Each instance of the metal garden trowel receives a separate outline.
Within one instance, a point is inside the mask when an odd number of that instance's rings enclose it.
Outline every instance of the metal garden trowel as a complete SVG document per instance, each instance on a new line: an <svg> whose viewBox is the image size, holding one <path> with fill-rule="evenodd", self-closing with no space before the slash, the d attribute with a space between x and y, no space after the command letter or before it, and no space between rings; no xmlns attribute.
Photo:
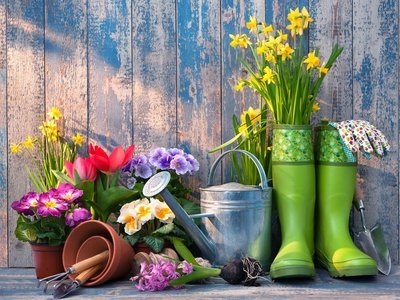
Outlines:
<svg viewBox="0 0 400 300"><path fill-rule="evenodd" d="M361 250L372 258L376 261L378 270L385 275L389 275L391 268L391 260L389 250L386 243L384 239L384 235L381 227L379 223L377 223L370 229L366 228L365 215L365 208L364 204L362 200L354 200L354 203L357 209L360 213L361 218L362 230L355 233L355 243Z"/></svg>

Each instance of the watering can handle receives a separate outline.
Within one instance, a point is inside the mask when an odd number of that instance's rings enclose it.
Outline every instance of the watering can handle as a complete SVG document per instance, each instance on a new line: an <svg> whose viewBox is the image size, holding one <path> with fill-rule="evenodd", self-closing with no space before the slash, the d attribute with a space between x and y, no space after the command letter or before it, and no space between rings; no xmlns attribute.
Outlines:
<svg viewBox="0 0 400 300"><path fill-rule="evenodd" d="M215 170L218 164L222 159L225 155L236 152L236 153L240 153L248 156L253 162L256 166L260 176L261 180L261 185L262 189L267 189L268 187L268 182L264 169L258 159L251 153L245 150L236 149L234 150L230 150L223 153L217 158L211 167L208 178L207 186L211 186L213 182Z"/></svg>

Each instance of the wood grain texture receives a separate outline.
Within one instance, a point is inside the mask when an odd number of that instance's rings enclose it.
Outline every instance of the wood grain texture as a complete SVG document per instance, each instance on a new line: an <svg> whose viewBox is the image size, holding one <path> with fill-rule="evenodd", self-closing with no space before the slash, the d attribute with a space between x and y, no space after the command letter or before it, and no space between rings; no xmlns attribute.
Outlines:
<svg viewBox="0 0 400 300"><path fill-rule="evenodd" d="M132 143L132 68L131 45L131 1L127 0L119 1L108 1L94 0L88 2L88 60L89 120L89 140L110 150L119 144L126 147Z"/></svg>
<svg viewBox="0 0 400 300"><path fill-rule="evenodd" d="M244 33L249 34L246 24L249 20L251 16L255 16L257 20L263 22L265 18L265 4L259 1L229 0L223 0L221 6L221 51L222 73L221 87L222 99L222 125L221 132L223 142L231 139L234 135L232 123L232 115L236 115L239 120L242 112L251 106L254 108L260 108L260 96L252 91L251 89L247 88L239 92L235 92L235 86L241 78L246 78L247 72L244 67L240 64L239 57L249 57L251 54L250 49L244 50L235 49L230 46L231 39L228 34L233 34ZM229 179L230 175L230 167L224 167L225 180Z"/></svg>
<svg viewBox="0 0 400 300"><path fill-rule="evenodd" d="M193 1L177 0L177 59L178 69L177 138L178 146L190 152L200 161L200 172L190 178L190 185L195 188L206 182L207 174L217 154L210 154L206 152L221 143L221 94L220 87L221 83L220 66L220 2L215 0L197 0Z"/></svg>
<svg viewBox="0 0 400 300"><path fill-rule="evenodd" d="M0 3L0 267L8 267L8 232L7 223L8 213L7 190L7 156L8 152L7 147L7 110L6 87L6 78L7 74L6 70L7 66L6 53L6 0L1 0Z"/></svg>
<svg viewBox="0 0 400 300"><path fill-rule="evenodd" d="M310 0L310 15L314 18L314 22L310 26L309 42L310 50L319 48L319 56L322 62L327 61L333 47L337 44L345 48L325 78L319 94L317 98L321 108L314 116L314 123L318 123L319 119L323 118L327 118L333 121L339 121L351 119L353 111L353 88L352 84L353 66L349 62L353 60L352 45L353 36L352 31L352 5L350 1Z"/></svg>
<svg viewBox="0 0 400 300"><path fill-rule="evenodd" d="M46 19L45 30L45 84L46 106L47 111L54 106L59 107L63 114L62 125L62 130L67 138L79 132L85 137L87 132L87 25L86 2L79 0L57 0L55 1L46 1L45 6ZM85 145L80 149L86 151Z"/></svg>
<svg viewBox="0 0 400 300"><path fill-rule="evenodd" d="M132 2L132 50L133 72L133 117L134 141L137 152L147 151L157 146L170 147L176 145L176 41L175 18L175 1L140 0Z"/></svg>
<svg viewBox="0 0 400 300"><path fill-rule="evenodd" d="M367 3L359 0L354 0L353 5L353 70L354 118L367 120L383 131L389 140L392 147L391 152L384 160L375 159L367 160L360 158L360 173L366 182L363 187L366 199L367 215L370 225L378 218L382 224L392 256L394 263L398 263L399 245L399 214L398 209L393 209L399 206L398 171L398 136L399 132L398 113L399 104L398 83L399 53L398 1L386 0Z"/></svg>
<svg viewBox="0 0 400 300"><path fill-rule="evenodd" d="M8 144L24 141L28 134L33 135L38 134L38 127L43 119L44 112L44 0L18 0L8 1L7 12L7 111L8 133ZM28 160L8 153L8 201L10 205L13 200L18 199L28 191L33 190L24 171L24 163ZM14 231L16 224L17 214L9 208L8 220L9 242L9 267L32 266L32 258L29 244L19 242L14 235Z"/></svg>

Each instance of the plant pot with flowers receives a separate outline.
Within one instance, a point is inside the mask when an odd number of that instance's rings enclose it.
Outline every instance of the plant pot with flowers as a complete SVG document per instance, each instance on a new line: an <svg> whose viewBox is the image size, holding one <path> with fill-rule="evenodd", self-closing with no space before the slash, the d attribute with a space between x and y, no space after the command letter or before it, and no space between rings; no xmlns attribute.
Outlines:
<svg viewBox="0 0 400 300"><path fill-rule="evenodd" d="M252 117L249 113L242 121L242 124L236 124L236 136L221 147L229 145L235 141L239 141L239 146L247 144L251 152L266 154L260 150L266 148L265 129L268 124L266 110L270 111L273 118L273 141L271 158L274 198L278 210L282 233L282 245L271 267L272 278L287 277L312 277L315 273L312 257L314 251L313 238L313 225L315 198L315 171L311 133L310 120L312 113L318 110L317 96L324 78L343 49L336 44L326 62L322 64L318 48L307 53L304 41L303 34L313 20L305 7L289 10L287 30L277 30L272 26L259 21L253 16L246 25L251 35L243 34L230 35L232 47L242 49L244 56L248 50L250 59L240 58L240 62L248 72L248 77L240 79L235 89L239 91L248 86L261 96L260 112ZM255 127L255 123L261 124ZM242 163L242 167L247 165Z"/></svg>
<svg viewBox="0 0 400 300"><path fill-rule="evenodd" d="M16 155L27 156L31 161L27 160L26 169L29 178L36 191L28 192L20 199L12 203L11 207L19 213L15 231L16 237L21 241L31 243L37 278L46 277L63 271L62 258L63 244L71 228L91 217L90 212L84 208L80 198L82 194L82 190L75 189L71 184L61 184L57 177L53 173L53 171L63 172L64 160L75 158L76 148L83 143L83 137L79 134L72 137L73 143L62 137L58 124L62 113L56 108L52 108L48 114L49 119L43 122L39 129L42 133L42 138L28 136L25 141L11 144L11 152Z"/></svg>
<svg viewBox="0 0 400 300"><path fill-rule="evenodd" d="M187 242L190 240L181 226L175 222L175 215L162 198L144 198L130 202L121 207L117 222L121 224L120 227L125 239L133 246L136 252L153 252L158 253L162 251L164 247L171 245L169 241L173 238L179 238ZM160 147L153 150L148 153L134 156L125 166L122 170L120 177L121 182L129 188L142 190L144 183L153 175L160 171L168 171L171 175L171 179L168 188L188 214L199 213L199 206L191 201L186 200L190 190L183 185L181 181L181 177L186 174L192 174L199 170L199 163L192 155L184 152L183 150L175 148L167 149Z"/></svg>

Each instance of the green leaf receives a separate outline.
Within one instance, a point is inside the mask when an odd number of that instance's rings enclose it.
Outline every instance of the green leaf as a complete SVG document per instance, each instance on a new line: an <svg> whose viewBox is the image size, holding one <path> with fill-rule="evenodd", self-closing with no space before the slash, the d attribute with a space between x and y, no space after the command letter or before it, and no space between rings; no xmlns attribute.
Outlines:
<svg viewBox="0 0 400 300"><path fill-rule="evenodd" d="M62 182L66 182L71 184L74 185L76 184L75 181L65 174L60 171L54 170L52 170L52 172L55 176L56 178Z"/></svg>
<svg viewBox="0 0 400 300"><path fill-rule="evenodd" d="M137 243L140 238L140 234L137 233L133 235L126 235L124 236L124 240L128 241L128 243L132 246L133 246Z"/></svg>
<svg viewBox="0 0 400 300"><path fill-rule="evenodd" d="M75 168L74 170L74 179L77 184L81 182L82 181L79 175L77 170Z"/></svg>
<svg viewBox="0 0 400 300"><path fill-rule="evenodd" d="M96 204L102 209L104 213L108 215L121 203L132 198L136 194L139 192L135 190L130 190L122 186L116 186L103 191L96 195ZM102 220L105 221L107 220Z"/></svg>
<svg viewBox="0 0 400 300"><path fill-rule="evenodd" d="M36 231L36 227L34 225L30 225L25 222L23 217L20 215L17 221L17 225L15 230L14 232L17 239L23 242L35 242L37 239Z"/></svg>
<svg viewBox="0 0 400 300"><path fill-rule="evenodd" d="M172 237L168 237L168 239L172 242L175 249L180 256L185 260L193 265L199 265L195 259L193 255L188 248L184 244L180 238Z"/></svg>
<svg viewBox="0 0 400 300"><path fill-rule="evenodd" d="M150 236L145 236L143 239L145 243L157 253L161 252L164 246L164 239L157 237L156 237L149 235Z"/></svg>
<svg viewBox="0 0 400 300"><path fill-rule="evenodd" d="M209 268L197 266L193 266L194 271L190 274L184 275L174 280L170 281L169 280L169 285L174 286L180 285L193 281L207 278L212 277L216 277L220 275L221 271L221 269L215 268Z"/></svg>
<svg viewBox="0 0 400 300"><path fill-rule="evenodd" d="M175 227L173 223L169 223L171 224L167 224L154 231L152 234L152 236L159 237L165 235L166 235L172 232L174 228Z"/></svg>
<svg viewBox="0 0 400 300"><path fill-rule="evenodd" d="M119 174L119 170L117 170L113 175L111 179L110 187L113 187L118 185Z"/></svg>
<svg viewBox="0 0 400 300"><path fill-rule="evenodd" d="M94 182L92 181L81 181L80 183L76 184L75 188L76 188L83 191L83 195L81 196L84 201L86 208L90 208L87 205L87 201L92 201L94 196Z"/></svg>

